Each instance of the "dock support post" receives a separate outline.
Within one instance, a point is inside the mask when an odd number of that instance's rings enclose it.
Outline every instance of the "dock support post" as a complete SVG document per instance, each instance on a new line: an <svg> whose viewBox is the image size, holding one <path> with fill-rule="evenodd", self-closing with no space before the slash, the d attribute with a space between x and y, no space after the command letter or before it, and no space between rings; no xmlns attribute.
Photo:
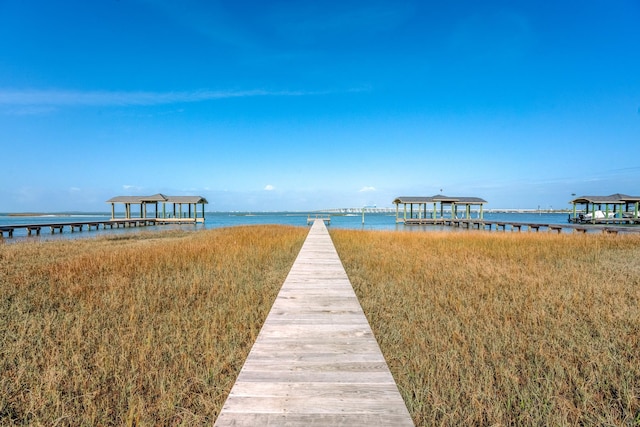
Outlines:
<svg viewBox="0 0 640 427"><path fill-rule="evenodd" d="M34 230L39 237L40 233L41 227L27 227L28 236L31 236Z"/></svg>
<svg viewBox="0 0 640 427"><path fill-rule="evenodd" d="M61 225L52 225L50 226L51 234L55 234L56 229L58 229L62 235L63 230L63 226Z"/></svg>

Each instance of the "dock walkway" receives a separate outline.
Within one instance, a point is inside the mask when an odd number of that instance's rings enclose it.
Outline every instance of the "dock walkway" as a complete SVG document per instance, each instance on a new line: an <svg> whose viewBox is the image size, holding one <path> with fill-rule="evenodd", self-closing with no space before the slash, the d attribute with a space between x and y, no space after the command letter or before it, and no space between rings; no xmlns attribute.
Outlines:
<svg viewBox="0 0 640 427"><path fill-rule="evenodd" d="M572 231L584 233L600 231L606 233L640 233L640 223L633 219L625 219L626 223L623 226L621 221L610 221L611 225L602 221L593 223L573 223L555 224L524 222L503 221L481 219L421 218L411 218L403 221L405 225L436 225L457 227L484 230L505 230L519 231L526 230L538 232L542 229L553 232Z"/></svg>
<svg viewBox="0 0 640 427"><path fill-rule="evenodd" d="M26 230L28 236L34 234L39 236L42 229L49 228L52 235L58 230L61 234L64 228L68 228L72 232L77 230L82 231L85 226L90 231L93 227L97 230L102 226L104 230L108 228L133 227L150 226L154 225L185 224L196 224L202 222L200 218L130 218L128 219L118 219L68 222L48 222L5 225L0 225L0 239L2 239L6 233L9 238L14 237L15 231L21 229Z"/></svg>
<svg viewBox="0 0 640 427"><path fill-rule="evenodd" d="M278 295L274 304L216 422L215 426L337 426L344 425L352 427L378 425L401 426L414 426L412 421L336 251L323 220L314 222L302 248Z"/></svg>

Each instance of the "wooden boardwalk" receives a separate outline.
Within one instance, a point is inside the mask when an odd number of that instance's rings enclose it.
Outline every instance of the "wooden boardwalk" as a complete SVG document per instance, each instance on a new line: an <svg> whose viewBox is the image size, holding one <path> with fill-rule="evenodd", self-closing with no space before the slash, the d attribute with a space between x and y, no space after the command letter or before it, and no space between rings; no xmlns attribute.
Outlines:
<svg viewBox="0 0 640 427"><path fill-rule="evenodd" d="M319 219L313 223L308 236L275 302L215 424L219 427L226 426L412 426L414 425L362 310L323 221Z"/></svg>

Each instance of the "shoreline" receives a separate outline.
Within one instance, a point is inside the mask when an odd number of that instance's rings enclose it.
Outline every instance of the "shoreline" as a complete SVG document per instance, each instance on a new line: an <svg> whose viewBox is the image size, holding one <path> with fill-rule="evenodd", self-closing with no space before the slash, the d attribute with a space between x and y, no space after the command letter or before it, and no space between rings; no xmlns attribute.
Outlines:
<svg viewBox="0 0 640 427"><path fill-rule="evenodd" d="M227 211L206 211L205 214L272 214L294 214L327 213L334 214L357 213L362 213L363 208L336 208L334 209L306 210L294 211L283 210L283 211L246 211L239 210ZM106 211L64 211L60 212L0 212L0 216L17 217L23 217L30 216L34 217L47 216L67 216L90 215L111 215ZM571 209L547 209L525 208L486 208L483 213L494 213L551 214L561 214L572 213ZM390 208L364 208L365 213L395 213L397 209L389 207ZM471 212L478 212L478 209L471 209ZM449 213L449 210L444 211Z"/></svg>
<svg viewBox="0 0 640 427"><path fill-rule="evenodd" d="M63 217L86 216L109 216L109 213L103 212L81 212L20 212L0 213L0 216L13 217Z"/></svg>

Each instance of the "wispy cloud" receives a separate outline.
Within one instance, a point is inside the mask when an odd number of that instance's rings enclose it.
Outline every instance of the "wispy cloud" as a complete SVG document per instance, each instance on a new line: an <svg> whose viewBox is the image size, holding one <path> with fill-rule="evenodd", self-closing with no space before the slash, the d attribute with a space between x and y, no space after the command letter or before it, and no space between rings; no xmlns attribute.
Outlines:
<svg viewBox="0 0 640 427"><path fill-rule="evenodd" d="M132 185L128 185L126 184L122 186L122 187L125 192L132 191L139 191L143 189L143 187Z"/></svg>
<svg viewBox="0 0 640 427"><path fill-rule="evenodd" d="M372 192L376 191L376 188L372 186L365 186L358 191L361 192Z"/></svg>
<svg viewBox="0 0 640 427"><path fill-rule="evenodd" d="M229 98L276 96L296 96L319 95L325 92L299 91L273 91L261 89L234 91L229 90L225 91L200 90L194 91L162 92L150 92L136 91L132 92L112 91L79 91L54 89L50 90L0 90L0 105L19 106L143 106L163 105L178 103L190 103Z"/></svg>
<svg viewBox="0 0 640 427"><path fill-rule="evenodd" d="M275 187L273 185L269 184L264 187L265 192L266 191L271 191L275 190Z"/></svg>
<svg viewBox="0 0 640 427"><path fill-rule="evenodd" d="M48 105L44 106L36 105L19 105L13 104L6 108L2 108L0 111L0 114L6 115L17 116L26 116L43 115L51 113L57 110L56 108ZM2 105L1 101L0 105Z"/></svg>

